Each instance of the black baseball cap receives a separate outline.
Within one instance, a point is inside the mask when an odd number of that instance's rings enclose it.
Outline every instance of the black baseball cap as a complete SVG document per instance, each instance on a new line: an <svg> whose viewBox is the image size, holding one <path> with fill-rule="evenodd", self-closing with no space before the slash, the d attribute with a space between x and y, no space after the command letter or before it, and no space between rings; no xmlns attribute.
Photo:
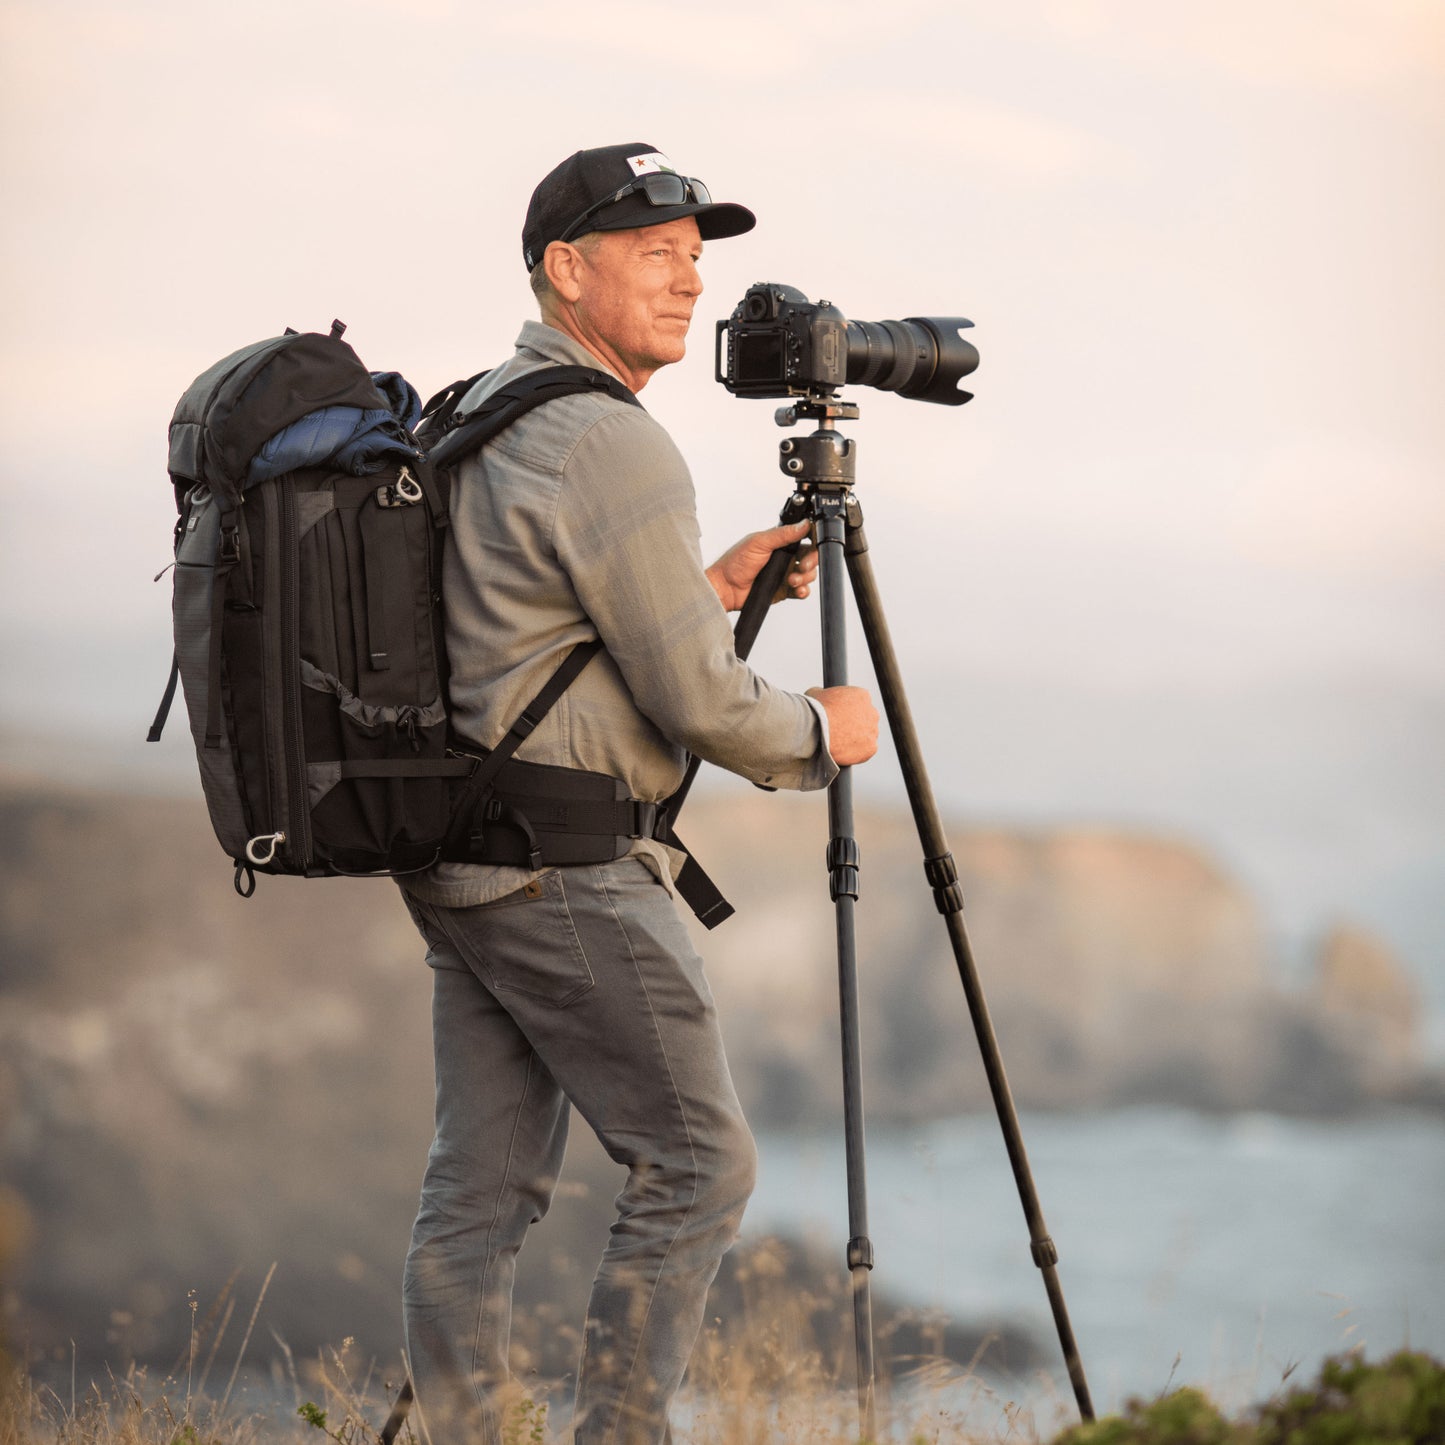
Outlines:
<svg viewBox="0 0 1445 1445"><path fill-rule="evenodd" d="M666 157L649 144L640 142L578 151L554 168L535 189L529 204L522 237L525 264L530 272L541 259L548 244L590 232L641 228L691 216L696 217L702 239L711 240L742 234L755 226L754 213L739 204L713 202L704 184L679 172Z"/></svg>

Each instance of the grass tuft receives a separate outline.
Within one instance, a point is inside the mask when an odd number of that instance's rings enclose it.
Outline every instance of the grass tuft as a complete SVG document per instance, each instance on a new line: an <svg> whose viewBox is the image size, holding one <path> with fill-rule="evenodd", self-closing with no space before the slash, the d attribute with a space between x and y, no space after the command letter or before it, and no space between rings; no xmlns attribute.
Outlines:
<svg viewBox="0 0 1445 1445"><path fill-rule="evenodd" d="M781 1258L765 1250L752 1255L739 1279L743 1303L728 1322L711 1320L694 1355L677 1411L676 1445L884 1445L1038 1445L1042 1437L1028 1411L991 1391L977 1368L987 1342L968 1366L928 1350L893 1358L894 1379L882 1367L890 1353L880 1347L879 1441L861 1443L847 1330L819 1333L818 1319L847 1312L846 1298L801 1289ZM253 1308L223 1394L207 1397L206 1382L235 1309L234 1277L204 1319L190 1297L190 1342L168 1374L153 1380L142 1366L77 1387L74 1367L56 1389L0 1354L0 1445L315 1445L321 1435L341 1445L374 1445L403 1380L380 1377L373 1362L361 1370L353 1340L299 1363L281 1338L269 1381L240 1370L272 1277L268 1274ZM1445 1445L1445 1364L1422 1353L1401 1351L1373 1365L1358 1351L1326 1361L1315 1381L1299 1382L1291 1365L1270 1402L1230 1419L1202 1390L1169 1387L1152 1399L1131 1399L1122 1412L1054 1433L1049 1445ZM543 1445L559 1436L549 1429L547 1390L534 1374L533 1394L518 1383L502 1414L502 1445ZM403 1445L418 1445L410 1419L400 1437ZM930 1326L909 1336L928 1342Z"/></svg>

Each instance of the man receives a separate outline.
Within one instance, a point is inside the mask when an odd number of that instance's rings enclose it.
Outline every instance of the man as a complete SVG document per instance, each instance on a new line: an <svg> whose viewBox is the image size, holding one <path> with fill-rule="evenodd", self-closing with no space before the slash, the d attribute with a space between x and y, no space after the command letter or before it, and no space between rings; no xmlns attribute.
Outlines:
<svg viewBox="0 0 1445 1445"><path fill-rule="evenodd" d="M537 871L500 865L444 864L408 884L408 900L435 975L436 1130L403 1283L407 1345L422 1423L434 1443L498 1439L505 1389L514 1261L527 1230L547 1209L563 1157L570 1100L629 1174L589 1303L573 1427L578 1445L630 1445L667 1439L667 1409L696 1339L708 1289L752 1187L756 1154L727 1069L709 988L672 897L678 854L646 837L615 862ZM798 696L773 688L736 659L724 609L737 609L773 549L801 540L807 524L752 534L704 570L690 476L670 438L638 405L596 391L556 399L530 412L459 469L443 580L453 715L459 733L493 747L572 646L598 636L605 645L518 751L519 759L613 775L636 800L661 801L679 784L686 749L767 787L817 788L876 749L878 718L865 691L841 686ZM466 409L522 373L557 364L605 368L637 394L661 366L680 360L697 296L703 240L740 234L755 223L743 206L713 203L701 183L681 177L652 146L639 143L576 152L537 186L522 237L542 320L524 324L515 356L487 376L462 403ZM805 549L787 590L805 597L816 575L816 554Z"/></svg>

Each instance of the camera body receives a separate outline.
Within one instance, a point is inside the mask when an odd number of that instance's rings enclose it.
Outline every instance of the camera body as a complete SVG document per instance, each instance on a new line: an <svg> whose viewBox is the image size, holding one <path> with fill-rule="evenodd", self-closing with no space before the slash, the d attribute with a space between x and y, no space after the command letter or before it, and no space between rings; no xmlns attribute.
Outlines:
<svg viewBox="0 0 1445 1445"><path fill-rule="evenodd" d="M749 288L729 319L716 322L715 378L736 396L767 398L827 395L849 381L897 392L906 397L957 406L971 399L971 393L959 390L956 383L978 365L978 351L959 334L973 323L965 318L912 317L901 321L851 322L830 302L813 303L798 289L777 283L759 283Z"/></svg>
<svg viewBox="0 0 1445 1445"><path fill-rule="evenodd" d="M815 390L833 390L847 381L847 321L839 309L826 302L813 303L796 287L762 282L750 288L729 319L716 322L716 379L735 395L766 398L804 395Z"/></svg>

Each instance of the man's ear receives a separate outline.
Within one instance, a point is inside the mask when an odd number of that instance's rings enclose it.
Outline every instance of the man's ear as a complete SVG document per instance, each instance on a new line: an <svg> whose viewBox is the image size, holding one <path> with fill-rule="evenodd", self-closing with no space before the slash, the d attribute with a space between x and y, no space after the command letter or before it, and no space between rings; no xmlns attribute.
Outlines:
<svg viewBox="0 0 1445 1445"><path fill-rule="evenodd" d="M584 259L580 251L568 242L555 241L549 244L544 254L544 269L553 289L560 299L574 305L582 293L580 274Z"/></svg>

